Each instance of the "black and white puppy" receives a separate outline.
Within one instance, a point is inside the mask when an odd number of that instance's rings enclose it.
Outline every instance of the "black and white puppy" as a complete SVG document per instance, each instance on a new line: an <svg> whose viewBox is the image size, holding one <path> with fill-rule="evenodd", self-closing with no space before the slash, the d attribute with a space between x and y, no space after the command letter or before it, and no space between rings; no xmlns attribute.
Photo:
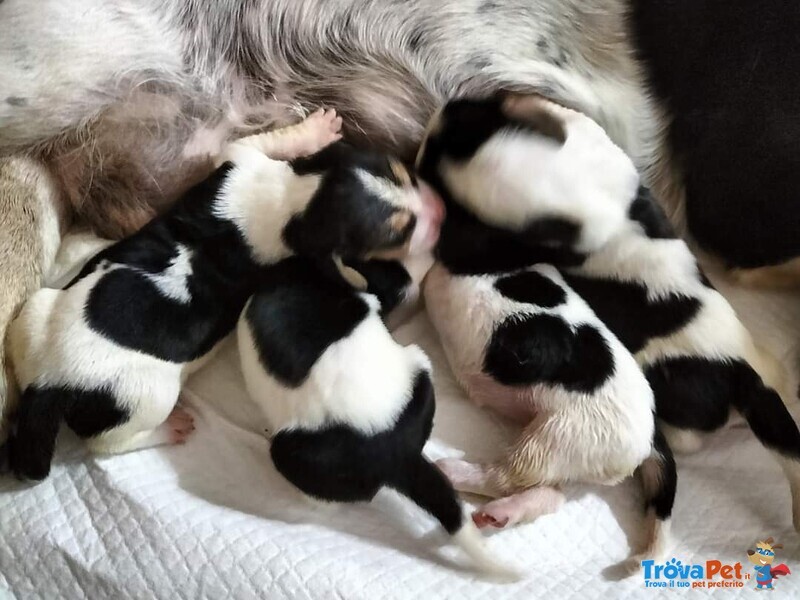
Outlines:
<svg viewBox="0 0 800 600"><path fill-rule="evenodd" d="M602 247L626 219L626 210L639 182L634 166L589 118L562 121L559 108L545 105L526 122L509 116L499 102L456 101L446 106L433 124L420 156L421 169L444 194L448 214L437 250L438 261L428 275L424 288L426 306L456 377L474 403L494 409L525 424L525 431L502 459L491 465L477 465L449 458L439 463L458 489L498 498L473 515L477 524L501 527L557 509L563 497L551 487L568 482L615 484L639 470L643 477L649 515L649 538L643 556L657 556L665 549L676 482L674 460L655 424L653 393L635 359L554 267L542 262L579 263L582 252Z"/></svg>
<svg viewBox="0 0 800 600"><path fill-rule="evenodd" d="M676 451L693 451L701 448L702 435L726 425L732 410L739 411L761 443L778 459L788 478L792 494L794 527L800 531L800 431L783 403L794 398L781 364L756 344L725 298L710 285L685 242L675 236L667 219L646 188L640 187L628 203L627 218L600 248L588 251L579 265L564 265L562 272L565 279L636 357L653 389L662 430ZM508 101L508 109L517 116L538 115L542 104L534 99L515 98ZM550 109L566 122L578 119L575 112L557 107ZM528 184L535 190L541 183L536 179ZM585 176L583 170L575 171L576 180Z"/></svg>
<svg viewBox="0 0 800 600"><path fill-rule="evenodd" d="M421 452L430 435L435 407L430 361L418 346L401 346L391 336L381 317L404 296L412 280L399 263L374 262L359 265L372 293L360 291L322 276L314 264L304 258L293 256L262 275L260 286L244 311L237 330L242 369L249 394L262 409L272 434L271 457L278 471L304 494L316 499L335 502L369 501L384 487L394 488L435 517L480 568L494 574L512 575L512 571L491 558L475 525L463 514L454 489L443 474Z"/></svg>
<svg viewBox="0 0 800 600"><path fill-rule="evenodd" d="M624 211L624 219L616 219L613 227L602 226L602 244L581 244L581 233L594 226L595 220L586 220L582 211L572 209L578 191L588 191L578 204L589 204L602 211L605 194L592 194L585 182L613 175L614 169L593 171L591 161L570 163L574 145L600 138L590 134L591 126L577 127L587 117L536 98L511 98L502 101L454 103L444 110L432 129L423 176L436 177L436 187L458 201L466 215L478 210L490 192L500 214L514 214L521 199L531 198L539 208L538 198L553 192L554 178L564 184L558 222L577 233L572 239L564 237L545 251L517 237L505 247L491 241L501 233L484 231L484 255L497 254L496 262L516 267L514 256L558 265L565 283L582 298L634 356L642 368L655 395L656 412L668 441L677 449L688 450L699 448L699 434L723 427L733 408L742 414L759 440L777 457L786 472L792 492L794 525L800 527L800 432L781 400L791 398L781 364L757 346L726 300L708 283L686 243L675 237L663 213L637 179L618 191L617 208L608 207L609 212ZM510 143L523 122L530 128L547 119L562 122L563 141L553 138L549 150L536 158L555 165L565 158L566 176L554 169L529 178L530 170L499 173L491 165L514 153L527 165L524 151ZM482 187L456 188L451 183L467 170L475 181L491 181ZM598 161L619 149L597 146L592 151ZM448 265L446 244L439 252ZM493 119L494 125L487 127L482 124ZM515 193L525 187L527 196Z"/></svg>
<svg viewBox="0 0 800 600"><path fill-rule="evenodd" d="M10 352L23 393L9 447L10 466L20 478L43 479L49 472L56 435L62 420L97 452L118 453L161 443L181 441L192 427L190 415L174 409L183 381L212 351L222 338L231 332L263 269L294 253L309 256L331 274L350 273L341 260L405 251L409 245L431 245L438 233L434 195L422 191L405 168L385 155L359 152L339 141L308 157L286 162L271 159L264 151L283 156L288 147L297 150L296 136L312 136L316 151L338 137L339 120L329 111L298 127L293 134L265 134L233 143L225 153L229 160L204 181L190 190L175 207L133 235L98 253L64 290L43 289L30 299L10 328Z"/></svg>

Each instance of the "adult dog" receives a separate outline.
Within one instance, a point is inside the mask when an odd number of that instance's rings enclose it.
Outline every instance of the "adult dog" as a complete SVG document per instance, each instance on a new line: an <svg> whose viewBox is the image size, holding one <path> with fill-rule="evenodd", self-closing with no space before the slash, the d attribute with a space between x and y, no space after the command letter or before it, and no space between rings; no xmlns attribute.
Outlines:
<svg viewBox="0 0 800 600"><path fill-rule="evenodd" d="M800 212L790 209L800 184L800 55L798 48L800 5L793 0L679 0L667 3L624 0L154 0L107 2L103 0L0 0L0 338L21 302L40 285L41 275L52 261L62 228L73 218L90 225L103 235L117 237L136 229L208 170L208 157L231 135L292 120L319 103L335 107L353 127L347 133L353 140L411 154L434 107L447 96L482 95L502 89L541 93L593 116L636 160L660 200L700 243L736 268L771 267L748 277L794 281L800 253Z"/></svg>

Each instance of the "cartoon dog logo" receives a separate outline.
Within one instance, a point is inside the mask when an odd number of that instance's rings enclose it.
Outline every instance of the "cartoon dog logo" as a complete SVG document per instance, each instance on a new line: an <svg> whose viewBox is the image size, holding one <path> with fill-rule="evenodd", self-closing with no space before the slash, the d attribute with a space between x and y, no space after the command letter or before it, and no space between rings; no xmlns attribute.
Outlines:
<svg viewBox="0 0 800 600"><path fill-rule="evenodd" d="M773 544L773 538L771 537L765 540L757 542L755 550L751 549L747 550L748 558L751 563L755 565L757 587L756 590L766 589L773 590L772 579L783 576L792 574L786 564L782 564L771 566L775 559L775 550L783 548L782 544Z"/></svg>

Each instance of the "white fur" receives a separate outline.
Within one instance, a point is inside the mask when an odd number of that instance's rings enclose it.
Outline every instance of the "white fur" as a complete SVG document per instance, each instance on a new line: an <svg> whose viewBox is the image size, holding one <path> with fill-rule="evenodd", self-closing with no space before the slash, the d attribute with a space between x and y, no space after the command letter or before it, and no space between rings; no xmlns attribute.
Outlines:
<svg viewBox="0 0 800 600"><path fill-rule="evenodd" d="M576 481L615 483L632 474L650 452L653 433L653 394L632 356L599 320L581 298L571 291L553 266L540 265L529 268L554 282L567 292L566 303L551 309L522 304L504 297L493 287L498 275L454 276L437 263L427 276L424 292L429 315L439 335L448 360L456 377L477 404L493 407L498 404L525 405L534 428L517 450L525 455L526 464L513 467L528 485L515 481L520 487ZM496 326L505 318L540 313L560 316L573 327L586 323L596 328L606 341L615 362L614 374L593 394L575 393L557 385L540 384L516 388L495 383L487 388L475 384L483 378L483 362L486 349ZM521 460L519 455L508 462Z"/></svg>
<svg viewBox="0 0 800 600"><path fill-rule="evenodd" d="M390 430L411 399L414 383L420 373L431 371L430 360L417 345L403 347L394 340L378 314L380 308L376 298L368 294L359 294L369 307L369 313L348 336L330 345L316 361L302 384L296 387L288 387L271 375L262 365L245 309L238 323L237 336L242 370L249 395L260 407L268 422L271 435L294 429L312 431L336 424L346 425L369 436ZM463 526L451 537L483 572L517 580L521 574L497 561L486 548L485 540L471 520L465 518Z"/></svg>
<svg viewBox="0 0 800 600"><path fill-rule="evenodd" d="M271 432L299 427L314 430L334 422L346 423L367 434L371 434L390 429L410 399L415 376L419 371L430 371L430 362L418 346L403 347L394 341L378 315L378 306L374 295L361 295L370 306L370 313L348 337L329 346L313 366L306 380L297 388L289 388L269 374L261 365L250 327L243 316L238 323L238 338L242 369L249 394L259 405L267 418Z"/></svg>
<svg viewBox="0 0 800 600"><path fill-rule="evenodd" d="M42 289L31 297L9 329L9 353L22 390L31 385L76 387L81 390L104 390L111 393L120 407L131 416L128 421L90 440L92 449L104 452L123 452L166 441L167 437L154 431L168 416L174 407L185 377L204 363L208 356L183 364L169 362L120 346L92 329L86 321L84 310L91 290L105 274L116 269L128 269L139 273L152 282L162 296L183 303L190 303L189 279L192 275L192 251L179 243L175 256L165 270L153 273L125 265L106 264L66 290ZM300 177L295 175L287 163L272 160L253 147L245 147L244 151L230 153L235 164L212 208L217 217L230 220L240 231L256 259L265 264L275 262L291 253L282 242L281 232L289 218L307 205L319 182L318 176ZM88 246L98 249L104 245L101 240L89 240Z"/></svg>
<svg viewBox="0 0 800 600"><path fill-rule="evenodd" d="M187 304L191 302L191 294L188 285L188 280L192 273L191 263L192 253L185 245L177 244L177 255L171 260L169 265L163 272L154 274L145 272L138 269L130 269L141 273L154 284L162 295L181 303Z"/></svg>
<svg viewBox="0 0 800 600"><path fill-rule="evenodd" d="M589 256L583 265L566 270L573 273L594 277L636 282L646 288L650 298L655 300L673 293L697 299L702 303L699 313L684 327L670 336L652 339L635 357L641 365L652 364L663 358L694 356L712 359L742 359L749 363L769 387L774 388L786 402L790 398L784 370L772 356L758 347L725 298L717 291L702 284L697 262L685 242L679 239L650 239L637 223L628 221L606 245Z"/></svg>
<svg viewBox="0 0 800 600"><path fill-rule="evenodd" d="M44 288L32 296L9 329L10 354L22 390L33 384L40 386L76 386L84 390L106 390L113 394L120 406L130 414L130 420L90 441L90 446L97 451L120 452L138 447L141 439L151 434L156 427L165 421L176 402L184 374L181 365L167 362L142 353L121 347L89 328L83 314L86 297L102 274L97 272L87 277L65 292Z"/></svg>
<svg viewBox="0 0 800 600"><path fill-rule="evenodd" d="M233 221L251 245L255 256L261 262L267 264L276 262L290 254L282 239L282 230L291 217L304 209L319 185L320 178L316 175L296 176L288 163L273 160L254 148L245 148L235 156L235 166L226 180L214 210L215 216Z"/></svg>
<svg viewBox="0 0 800 600"><path fill-rule="evenodd" d="M564 124L567 138L563 145L549 137L520 130L496 132L468 161L460 163L444 159L439 166L440 174L450 191L483 222L509 230L519 230L537 219L548 217L562 217L582 227L576 249L587 252L600 248L623 224L630 201L635 195L640 179L631 160L611 140L595 122L583 115L540 100L537 104Z"/></svg>

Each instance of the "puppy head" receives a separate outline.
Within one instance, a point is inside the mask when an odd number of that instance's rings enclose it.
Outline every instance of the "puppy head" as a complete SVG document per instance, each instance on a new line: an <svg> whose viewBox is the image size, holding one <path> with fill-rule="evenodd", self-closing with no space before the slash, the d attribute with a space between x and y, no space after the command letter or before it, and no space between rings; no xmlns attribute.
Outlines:
<svg viewBox="0 0 800 600"><path fill-rule="evenodd" d="M291 219L284 230L284 241L296 253L323 259L342 260L394 259L413 254L430 252L436 243L444 214L444 206L437 194L396 159L383 154L358 150L343 143L337 143L311 157L292 162L293 168L297 174L320 173L320 185L304 210Z"/></svg>
<svg viewBox="0 0 800 600"><path fill-rule="evenodd" d="M639 177L631 160L612 142L601 128L587 117L538 97L511 97L480 100L461 99L449 102L431 120L417 159L418 171L450 201L458 204L486 224L530 237L532 243L568 247L581 252L591 252L604 244L623 225L639 184Z"/></svg>

